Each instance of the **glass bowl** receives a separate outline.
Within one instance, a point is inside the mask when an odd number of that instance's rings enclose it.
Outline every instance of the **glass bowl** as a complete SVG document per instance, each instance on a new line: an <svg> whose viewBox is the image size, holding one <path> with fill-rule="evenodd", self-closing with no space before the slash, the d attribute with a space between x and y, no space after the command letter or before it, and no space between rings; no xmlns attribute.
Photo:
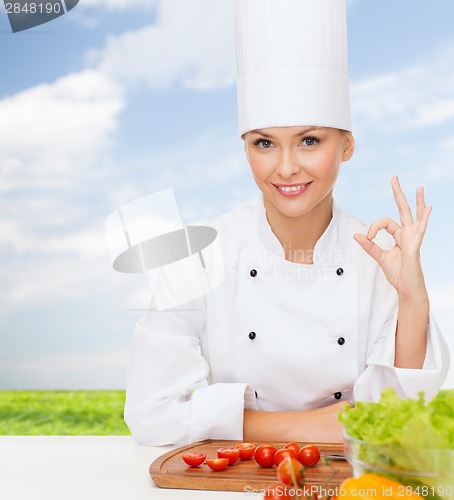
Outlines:
<svg viewBox="0 0 454 500"><path fill-rule="evenodd" d="M419 494L424 498L437 500L454 499L454 449L422 449L406 447L395 445L381 445L359 440L344 433L344 453L353 470L353 475L357 477L368 472L387 477L405 485L412 487L414 492ZM395 492L393 496L405 498L407 490L403 486L401 491Z"/></svg>

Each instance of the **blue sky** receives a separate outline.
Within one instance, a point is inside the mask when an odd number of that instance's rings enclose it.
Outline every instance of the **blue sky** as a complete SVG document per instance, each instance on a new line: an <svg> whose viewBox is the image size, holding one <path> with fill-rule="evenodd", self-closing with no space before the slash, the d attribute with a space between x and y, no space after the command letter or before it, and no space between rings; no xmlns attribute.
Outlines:
<svg viewBox="0 0 454 500"><path fill-rule="evenodd" d="M127 310L147 306L148 290L144 278L112 272L104 238L104 220L116 207L147 194L172 186L185 224L207 221L215 215L255 200L258 192L252 180L237 131L235 72L231 0L83 0L68 15L28 32L12 34L4 10L0 11L1 76L0 88L0 388L120 388L125 387L127 354L133 327L141 314ZM354 159L344 166L335 194L337 204L369 223L383 216L398 217L390 189L390 177L397 173L413 205L415 187L424 184L428 202L434 206L422 256L433 311L450 344L454 348L454 271L451 261L453 244L454 138L454 3L450 0L436 0L429 5L421 0L380 1L354 0L349 2L349 59L353 120L357 146ZM454 369L445 385L454 387Z"/></svg>

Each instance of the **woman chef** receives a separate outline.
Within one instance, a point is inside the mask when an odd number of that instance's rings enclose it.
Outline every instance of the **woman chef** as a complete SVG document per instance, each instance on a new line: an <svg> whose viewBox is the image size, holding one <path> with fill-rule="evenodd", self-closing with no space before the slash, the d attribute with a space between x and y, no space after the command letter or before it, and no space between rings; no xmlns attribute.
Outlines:
<svg viewBox="0 0 454 500"><path fill-rule="evenodd" d="M401 397L412 397L424 390L427 399L433 397L445 379L450 359L444 340L429 311L429 302L418 255L431 209L425 206L422 187L416 192L416 214L412 214L396 177L391 185L400 216L400 223L385 217L368 227L339 208L333 201L333 189L341 164L353 155L348 89L345 0L235 0L235 11L240 132L252 173L261 193L256 203L221 216L212 223L223 251L226 275L222 284L205 296L168 313L151 312L137 324L133 342L124 418L137 440L146 444L188 443L209 438L260 441L341 441L341 428L336 416L346 402L377 400L385 387L392 386Z"/></svg>

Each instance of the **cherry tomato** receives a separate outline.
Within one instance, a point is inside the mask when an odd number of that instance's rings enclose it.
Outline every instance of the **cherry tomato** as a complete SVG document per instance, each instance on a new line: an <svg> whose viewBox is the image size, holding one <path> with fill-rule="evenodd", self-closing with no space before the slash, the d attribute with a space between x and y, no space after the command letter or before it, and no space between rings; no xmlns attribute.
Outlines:
<svg viewBox="0 0 454 500"><path fill-rule="evenodd" d="M286 449L292 449L298 454L300 447L297 442L292 442L285 444L283 448Z"/></svg>
<svg viewBox="0 0 454 500"><path fill-rule="evenodd" d="M239 458L242 460L248 460L252 458L253 457L256 446L254 444L250 443L239 443L233 447L238 448L239 452Z"/></svg>
<svg viewBox="0 0 454 500"><path fill-rule="evenodd" d="M283 449L280 449L275 453L274 460L275 465L278 466L280 462L288 456L288 457L292 458L297 459L297 453L294 449L290 448L284 449L286 448L281 448Z"/></svg>
<svg viewBox="0 0 454 500"><path fill-rule="evenodd" d="M208 467L215 471L221 471L227 468L227 467L229 463L229 459L227 458L218 458L216 459L207 459L205 462Z"/></svg>
<svg viewBox="0 0 454 500"><path fill-rule="evenodd" d="M255 449L254 456L256 463L262 467L270 467L274 465L274 456L277 450L274 446L268 445L260 445Z"/></svg>
<svg viewBox="0 0 454 500"><path fill-rule="evenodd" d="M204 462L206 458L206 454L202 453L193 452L182 455L182 459L183 459L185 463L191 467L196 467L200 465Z"/></svg>
<svg viewBox="0 0 454 500"><path fill-rule="evenodd" d="M285 484L281 483L282 482L278 482L270 485L265 489L264 498L269 500L288 499L293 499L293 495L291 495Z"/></svg>
<svg viewBox="0 0 454 500"><path fill-rule="evenodd" d="M307 445L302 447L299 451L298 456L298 460L306 467L311 467L315 465L319 462L320 458L320 451L318 447L314 445Z"/></svg>
<svg viewBox="0 0 454 500"><path fill-rule="evenodd" d="M285 458L279 465L277 471L277 476L279 481L289 486L298 486L304 484L304 478L302 474L304 468L302 464L297 460L293 458ZM296 485L294 483L294 478L296 481Z"/></svg>
<svg viewBox="0 0 454 500"><path fill-rule="evenodd" d="M220 448L217 450L218 458L227 458L229 461L229 465L234 465L239 459L239 449L235 448Z"/></svg>

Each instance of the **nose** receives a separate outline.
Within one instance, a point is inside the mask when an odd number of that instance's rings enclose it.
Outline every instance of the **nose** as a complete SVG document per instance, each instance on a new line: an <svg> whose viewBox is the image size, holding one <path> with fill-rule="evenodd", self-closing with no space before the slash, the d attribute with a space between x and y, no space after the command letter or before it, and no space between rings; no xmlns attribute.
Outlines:
<svg viewBox="0 0 454 500"><path fill-rule="evenodd" d="M302 167L299 162L298 155L290 149L284 149L279 159L279 163L277 169L277 173L283 178L287 179L291 178L295 174L299 173Z"/></svg>

